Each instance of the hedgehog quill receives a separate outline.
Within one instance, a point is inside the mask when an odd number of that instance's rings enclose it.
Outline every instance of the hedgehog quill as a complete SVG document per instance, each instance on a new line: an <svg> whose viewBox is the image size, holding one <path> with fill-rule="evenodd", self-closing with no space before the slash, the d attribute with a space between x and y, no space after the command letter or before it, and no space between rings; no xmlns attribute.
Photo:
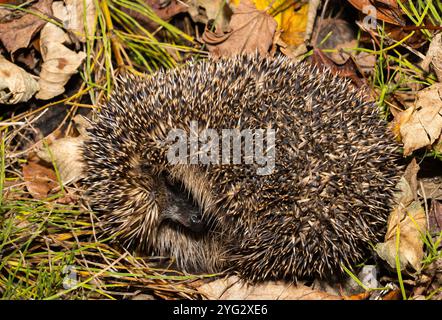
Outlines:
<svg viewBox="0 0 442 320"><path fill-rule="evenodd" d="M305 63L295 63L284 57L269 58L249 55L232 58L195 62L173 70L156 73L147 79L123 78L111 97L95 115L84 147L86 196L92 207L100 215L106 233L116 234L123 244L149 254L171 257L179 269L189 272L222 272L235 273L251 281L274 279L326 278L342 274L343 266L352 266L366 258L371 244L377 242L385 231L387 217L392 205L393 191L401 172L398 163L398 146L380 116L376 104L367 101L345 80ZM198 148L197 160L212 156L212 161L190 161L190 142L184 139L175 151L184 145L185 162L170 161L171 147L178 144L169 135L177 130L189 138L195 131L206 132L198 143L212 141L217 145L204 153ZM259 151L275 163L263 174L256 174L263 166L262 157L251 158L246 154L250 140L254 143L253 156ZM244 134L232 135L231 143L218 142L224 129L250 133L253 139ZM242 152L234 161L219 161L235 147L234 137ZM258 133L271 129L274 137Z"/></svg>

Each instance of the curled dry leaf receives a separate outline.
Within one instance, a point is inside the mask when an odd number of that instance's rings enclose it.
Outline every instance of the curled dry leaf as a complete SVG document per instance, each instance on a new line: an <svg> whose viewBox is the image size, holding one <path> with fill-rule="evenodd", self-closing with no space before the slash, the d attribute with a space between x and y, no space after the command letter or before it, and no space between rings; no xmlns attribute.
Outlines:
<svg viewBox="0 0 442 320"><path fill-rule="evenodd" d="M386 261L392 268L396 268L396 258L398 254L401 270L405 270L409 265L416 270L420 270L424 253L423 248L422 234L426 233L426 218L425 211L417 199L417 172L420 170L414 158L407 168L404 175L399 182L397 188L399 191L396 198L398 204L392 211L389 217L388 222L387 231L384 242L377 244L376 249L379 256ZM399 234L399 248L397 248L397 237Z"/></svg>
<svg viewBox="0 0 442 320"><path fill-rule="evenodd" d="M0 55L0 104L14 104L27 101L35 94L39 88L37 81L23 69L10 62Z"/></svg>
<svg viewBox="0 0 442 320"><path fill-rule="evenodd" d="M90 122L84 117L80 115L76 115L73 120L80 135L77 137L67 137L54 140L49 146L50 152L44 146L37 152L37 156L41 159L49 163L54 161L60 174L63 184L76 180L81 177L83 170L83 162L81 156L81 152L80 148L83 143L87 133L87 130L90 126Z"/></svg>
<svg viewBox="0 0 442 320"><path fill-rule="evenodd" d="M54 171L35 162L30 162L23 166L23 175L26 187L29 192L33 198L38 199L42 199L46 198L50 191L58 186L56 175Z"/></svg>
<svg viewBox="0 0 442 320"><path fill-rule="evenodd" d="M404 155L407 156L411 154L414 150L433 144L440 136L442 128L442 83L436 83L429 87L418 92L415 104L412 111L406 110L402 113L407 113L407 117L404 117L404 121L400 125L400 133L404 146ZM412 112L412 113L408 118L408 112Z"/></svg>
<svg viewBox="0 0 442 320"><path fill-rule="evenodd" d="M50 16L52 12L51 8L52 0L43 0L41 1L36 1L28 10L34 13L25 13L18 18L7 19L7 15L2 17L6 22L0 24L0 40L8 51L8 52L12 53L21 48L24 48L28 46L31 40L35 35L47 22L40 16Z"/></svg>
<svg viewBox="0 0 442 320"><path fill-rule="evenodd" d="M295 285L291 283L269 281L254 285L250 285L244 282L235 276L220 279L204 284L196 289L210 300L341 300L341 297L316 290L301 284Z"/></svg>
<svg viewBox="0 0 442 320"><path fill-rule="evenodd" d="M47 23L41 32L40 43L43 62L39 80L40 90L35 97L42 99L50 99L64 92L64 86L70 78L76 72L86 55L84 52L77 53L64 46L63 43L68 42L69 38L63 30L53 24ZM58 1L53 3L53 10L56 17L62 17L65 10L62 2Z"/></svg>
<svg viewBox="0 0 442 320"><path fill-rule="evenodd" d="M82 136L78 137L69 137L56 140L49 146L52 156L47 149L43 148L37 152L37 156L41 159L47 162L52 162L52 157L59 171L61 179L64 184L74 181L81 177L83 170L83 163L81 157L81 152L80 148L84 140Z"/></svg>
<svg viewBox="0 0 442 320"><path fill-rule="evenodd" d="M267 54L273 42L273 37L276 31L277 23L269 14L256 8L250 0L242 0L238 6L233 11L229 26L231 30L227 33L213 32L206 28L202 38L207 45L208 50L215 56L230 56L241 53L259 52L261 54Z"/></svg>

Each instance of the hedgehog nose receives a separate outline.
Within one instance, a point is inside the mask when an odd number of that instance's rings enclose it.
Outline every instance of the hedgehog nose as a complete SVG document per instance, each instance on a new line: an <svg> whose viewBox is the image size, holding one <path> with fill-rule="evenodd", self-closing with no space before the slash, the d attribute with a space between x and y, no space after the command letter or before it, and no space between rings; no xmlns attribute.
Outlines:
<svg viewBox="0 0 442 320"><path fill-rule="evenodd" d="M195 232L200 232L203 230L204 226L202 216L199 212L198 214L191 214L190 217L190 229Z"/></svg>
<svg viewBox="0 0 442 320"><path fill-rule="evenodd" d="M193 224L197 224L201 223L202 218L201 214L192 214L190 218L190 219Z"/></svg>

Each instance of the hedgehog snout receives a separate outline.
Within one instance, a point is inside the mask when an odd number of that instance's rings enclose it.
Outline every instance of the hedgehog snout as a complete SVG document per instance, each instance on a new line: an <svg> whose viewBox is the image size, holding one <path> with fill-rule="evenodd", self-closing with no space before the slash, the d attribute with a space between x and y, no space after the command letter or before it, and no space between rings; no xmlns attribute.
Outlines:
<svg viewBox="0 0 442 320"><path fill-rule="evenodd" d="M164 204L160 214L160 218L162 221L167 220L171 222L177 223L195 232L199 232L203 230L206 225L201 212L201 209L193 198L191 193L187 192L181 183L173 182L166 178L164 188L167 200Z"/></svg>
<svg viewBox="0 0 442 320"><path fill-rule="evenodd" d="M202 216L198 208L191 208L186 204L169 204L163 211L161 215L161 221L167 221L177 223L190 230L195 232L199 232L203 230L205 225L203 221Z"/></svg>

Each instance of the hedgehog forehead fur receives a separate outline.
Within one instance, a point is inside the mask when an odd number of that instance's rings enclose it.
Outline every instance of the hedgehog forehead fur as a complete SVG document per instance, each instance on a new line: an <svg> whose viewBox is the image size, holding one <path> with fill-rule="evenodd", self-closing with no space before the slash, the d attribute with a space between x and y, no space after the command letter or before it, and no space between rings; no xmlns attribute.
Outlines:
<svg viewBox="0 0 442 320"><path fill-rule="evenodd" d="M122 241L156 254L172 256L183 270L219 271L226 269L253 280L325 276L342 272L342 264L350 266L364 258L370 243L378 241L384 231L386 218L390 209L393 190L400 174L396 151L398 147L378 113L376 104L369 102L345 80L305 63L295 64L285 57L265 58L253 54L226 59L200 61L172 70L157 73L145 79L126 77L122 79L109 100L96 115L83 149L88 199L93 207L102 217L107 231L118 234ZM167 145L162 144L171 130L179 128L189 133L191 121L197 121L200 128L225 129L262 129L271 128L275 130L275 167L270 175L256 175L257 164L171 165L166 159ZM167 190L167 181L179 184L181 189L199 209L208 222L203 232L194 232L179 224L162 221L161 216L172 200Z"/></svg>

